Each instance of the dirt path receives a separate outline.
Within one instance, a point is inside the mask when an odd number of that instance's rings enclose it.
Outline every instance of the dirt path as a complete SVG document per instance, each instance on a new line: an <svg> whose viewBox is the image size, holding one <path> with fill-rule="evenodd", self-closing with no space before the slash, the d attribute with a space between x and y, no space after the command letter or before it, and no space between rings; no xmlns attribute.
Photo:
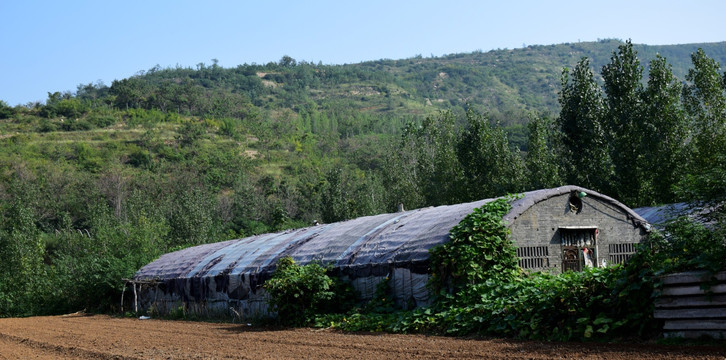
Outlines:
<svg viewBox="0 0 726 360"><path fill-rule="evenodd" d="M726 359L726 347L697 347L613 344L550 343L497 340L462 339L416 335L360 334L346 334L333 331L309 329L277 330L263 330L232 324L220 324L174 321L125 319L100 316L71 315L67 316L0 319L0 359L299 359L304 358L327 359L436 359L445 358L468 359L711 359Z"/></svg>

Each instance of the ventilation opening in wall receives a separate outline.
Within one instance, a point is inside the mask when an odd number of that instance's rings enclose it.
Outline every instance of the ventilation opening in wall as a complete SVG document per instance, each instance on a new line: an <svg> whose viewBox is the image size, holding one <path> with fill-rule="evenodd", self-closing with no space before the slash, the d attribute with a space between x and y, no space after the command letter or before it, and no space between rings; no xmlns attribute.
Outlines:
<svg viewBox="0 0 726 360"><path fill-rule="evenodd" d="M617 244L609 244L609 263L614 264L619 264L624 262L628 260L635 252L635 244L631 243L621 243Z"/></svg>
<svg viewBox="0 0 726 360"><path fill-rule="evenodd" d="M575 193L572 193L569 198L568 201L569 211L572 213L580 213L582 210L583 205L582 201L579 196Z"/></svg>
<svg viewBox="0 0 726 360"><path fill-rule="evenodd" d="M517 256L519 257L519 266L523 269L543 269L549 267L549 258L548 260L549 252L547 246L536 246L534 247L520 247L516 249Z"/></svg>

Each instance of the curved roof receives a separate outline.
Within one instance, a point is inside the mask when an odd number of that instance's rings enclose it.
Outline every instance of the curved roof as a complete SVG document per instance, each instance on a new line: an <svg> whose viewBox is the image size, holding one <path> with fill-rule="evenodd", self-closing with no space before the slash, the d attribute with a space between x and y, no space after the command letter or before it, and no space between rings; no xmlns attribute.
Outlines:
<svg viewBox="0 0 726 360"><path fill-rule="evenodd" d="M523 197L517 200L512 203L512 208L508 214L503 217L508 224L515 220L528 209L537 203L556 196L577 192L582 192L586 193L588 197L593 197L597 198L601 201L608 203L619 208L625 212L629 220L632 220L634 225L648 229L648 222L636 212L620 202L608 196L595 191L572 185L562 187L525 192Z"/></svg>
<svg viewBox="0 0 726 360"><path fill-rule="evenodd" d="M340 268L366 266L377 264L418 264L427 262L429 249L448 240L450 230L476 208L495 199L487 199L469 203L425 208L403 212L363 217L347 221L304 228L197 246L163 255L157 260L141 268L135 275L136 280L165 280L178 278L209 277L228 274L263 273L271 272L280 257L290 256L298 263L304 264L315 261L333 265ZM513 202L511 211L503 218L509 224L525 211L537 203L559 195L581 191L617 206L627 213L636 226L646 224L645 220L624 205L609 197L577 186L563 186L563 187L526 192L523 197Z"/></svg>

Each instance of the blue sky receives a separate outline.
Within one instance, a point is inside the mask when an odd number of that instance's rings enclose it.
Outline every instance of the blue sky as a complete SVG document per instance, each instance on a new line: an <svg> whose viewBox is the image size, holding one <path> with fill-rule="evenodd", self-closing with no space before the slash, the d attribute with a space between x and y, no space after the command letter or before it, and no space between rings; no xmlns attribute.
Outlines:
<svg viewBox="0 0 726 360"><path fill-rule="evenodd" d="M327 64L355 63L368 60L406 58L418 55L431 56L483 50L595 40L603 38L631 39L635 43L654 45L726 41L726 29L723 24L726 1L717 0L667 1L474 1L394 1L322 1L308 0L263 2L241 1L200 1L130 0L66 1L0 0L0 99L11 105L46 100L48 91L75 91L77 85L101 81L109 86L114 79L125 78L158 65L165 67L194 67L199 63L211 64L214 58L225 68L247 63L263 64L288 55L296 59Z"/></svg>

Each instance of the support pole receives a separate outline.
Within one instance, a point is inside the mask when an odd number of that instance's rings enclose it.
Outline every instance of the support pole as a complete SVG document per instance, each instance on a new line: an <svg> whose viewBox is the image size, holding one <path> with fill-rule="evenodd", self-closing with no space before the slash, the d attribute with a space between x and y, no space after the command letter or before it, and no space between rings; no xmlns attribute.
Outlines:
<svg viewBox="0 0 726 360"><path fill-rule="evenodd" d="M134 299L134 312L137 313L138 313L138 300L137 296L136 283L134 282L132 282L133 287Z"/></svg>
<svg viewBox="0 0 726 360"><path fill-rule="evenodd" d="M125 280L125 283L122 291L121 300L121 312L123 315L124 309L124 298L125 290L128 284L128 280Z"/></svg>

